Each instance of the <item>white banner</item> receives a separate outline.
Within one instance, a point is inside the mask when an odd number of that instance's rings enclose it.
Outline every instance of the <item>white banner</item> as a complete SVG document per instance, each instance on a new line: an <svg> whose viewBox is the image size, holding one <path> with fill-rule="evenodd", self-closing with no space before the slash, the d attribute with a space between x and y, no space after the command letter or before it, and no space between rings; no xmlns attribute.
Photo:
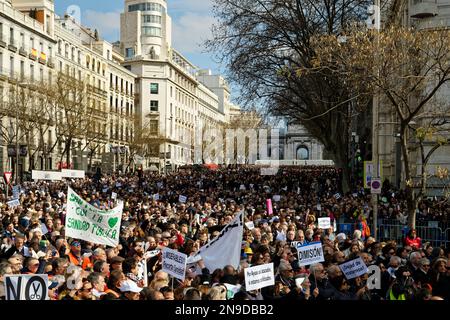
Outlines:
<svg viewBox="0 0 450 320"><path fill-rule="evenodd" d="M188 259L188 264L194 263L202 258L206 267L210 270L221 269L228 265L230 265L237 269L240 264L241 246L244 226L243 221L244 212L239 212L233 220L226 226L224 228L216 238L209 242L203 247L198 252L195 256L190 256Z"/></svg>
<svg viewBox="0 0 450 320"><path fill-rule="evenodd" d="M36 274L32 274L30 275L5 275L4 286L5 284L5 292L6 300L20 300L24 301L43 300L49 300L48 291L48 275Z"/></svg>
<svg viewBox="0 0 450 320"><path fill-rule="evenodd" d="M57 181L61 181L62 179L62 174L61 172L51 171L44 171L32 170L32 179L35 180L44 180Z"/></svg>
<svg viewBox="0 0 450 320"><path fill-rule="evenodd" d="M323 229L329 229L331 226L331 221L329 217L324 217L322 218L318 218L318 228Z"/></svg>
<svg viewBox="0 0 450 320"><path fill-rule="evenodd" d="M7 202L8 207L10 208L14 208L18 206L20 206L20 201L18 199L14 199L12 200Z"/></svg>
<svg viewBox="0 0 450 320"><path fill-rule="evenodd" d="M262 265L244 269L245 279L246 291L251 291L260 289L266 287L275 285L274 268L274 263Z"/></svg>
<svg viewBox="0 0 450 320"><path fill-rule="evenodd" d="M301 266L309 265L317 263L322 262L324 261L324 257L323 253L322 244L320 243L312 243L304 246L298 247L297 246L298 254L298 258L299 260L298 265Z"/></svg>
<svg viewBox="0 0 450 320"><path fill-rule="evenodd" d="M96 208L85 201L79 196L69 187L67 199L67 213L65 231L66 237L70 237L108 246L114 247L118 245L123 207L123 202L119 202L119 206L111 210L101 210Z"/></svg>
<svg viewBox="0 0 450 320"><path fill-rule="evenodd" d="M162 251L162 270L172 276L184 282L185 277L187 262L187 255L177 251L165 247Z"/></svg>
<svg viewBox="0 0 450 320"><path fill-rule="evenodd" d="M340 265L339 266L341 270L347 279L352 279L368 273L368 269L366 265L360 257L358 258L342 264Z"/></svg>
<svg viewBox="0 0 450 320"><path fill-rule="evenodd" d="M85 177L85 171L83 170L74 170L62 169L61 172L61 176L64 178L79 178L84 179Z"/></svg>

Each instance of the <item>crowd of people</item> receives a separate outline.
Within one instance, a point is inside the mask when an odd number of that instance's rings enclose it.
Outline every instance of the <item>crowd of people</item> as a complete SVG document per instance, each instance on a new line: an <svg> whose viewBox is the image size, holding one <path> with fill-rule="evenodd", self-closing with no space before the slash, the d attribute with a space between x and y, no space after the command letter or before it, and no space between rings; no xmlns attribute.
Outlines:
<svg viewBox="0 0 450 320"><path fill-rule="evenodd" d="M188 168L166 175L147 173L87 177L53 182L25 182L20 185L19 206L9 207L5 192L0 197L0 299L5 299L5 275L30 274L47 274L49 279L49 299L54 300L269 300L279 299L302 300L450 300L450 248L433 247L428 243L423 243L411 229L406 238L382 242L376 241L368 222L372 214L370 195L361 190L345 194L339 189L341 176L339 170L329 167L282 167L276 175L262 175L259 167L221 167L216 170ZM222 269L209 270L201 259L198 263L201 275L188 268L184 281L173 279L162 270L160 249L167 247L191 256L211 240L241 211L245 211L245 222L253 222L253 228L244 228L240 266L225 265ZM113 193L124 202L119 243L116 248L65 237L66 200L68 185L92 205L100 209L110 209L116 205ZM275 273L275 285L254 291L245 290L244 268L273 262ZM373 289L368 283L369 274L347 280L338 265L359 257L369 266L376 265L380 271L379 285ZM296 246L321 241L325 261L307 266L299 266ZM388 187L379 213L397 217L404 214L405 206L400 193L391 193ZM332 225L342 217L355 221L355 230L350 234L339 233ZM448 216L449 204L437 203L439 209L432 208L433 215ZM318 217L330 217L332 228L324 230L318 228ZM273 198L273 214L268 213L265 201ZM432 204L423 202L424 215L429 214ZM187 197L186 203L180 203L180 195Z"/></svg>

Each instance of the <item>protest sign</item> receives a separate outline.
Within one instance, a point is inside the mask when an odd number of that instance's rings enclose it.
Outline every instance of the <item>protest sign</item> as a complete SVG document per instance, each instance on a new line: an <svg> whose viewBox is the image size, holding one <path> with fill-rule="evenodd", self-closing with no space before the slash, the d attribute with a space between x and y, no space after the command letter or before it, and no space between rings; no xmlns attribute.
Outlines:
<svg viewBox="0 0 450 320"><path fill-rule="evenodd" d="M162 182L158 182L157 185L157 186L160 190L163 186L163 183Z"/></svg>
<svg viewBox="0 0 450 320"><path fill-rule="evenodd" d="M323 229L329 229L331 226L331 221L329 217L324 217L322 218L318 218L318 228Z"/></svg>
<svg viewBox="0 0 450 320"><path fill-rule="evenodd" d="M236 216L229 224L224 227L218 236L200 249L195 256L189 256L187 263L189 264L194 263L200 259L203 259L206 267L210 270L221 269L227 265L230 265L237 269L240 264L241 248L243 232L243 220L244 212L240 211ZM201 274L201 270L197 270L197 274Z"/></svg>
<svg viewBox="0 0 450 320"><path fill-rule="evenodd" d="M310 243L310 244L299 247L297 247L298 255L298 265L301 266L309 265L317 263L322 262L324 261L324 257L321 243Z"/></svg>
<svg viewBox="0 0 450 320"><path fill-rule="evenodd" d="M239 190L246 190L246 188L244 184L241 184Z"/></svg>
<svg viewBox="0 0 450 320"><path fill-rule="evenodd" d="M30 275L5 275L5 292L6 300L19 300L23 301L42 300L49 300L48 293L48 275L38 274L32 274Z"/></svg>
<svg viewBox="0 0 450 320"><path fill-rule="evenodd" d="M245 223L245 226L250 230L254 229L255 228L254 223L255 222L250 221L252 222L249 222Z"/></svg>
<svg viewBox="0 0 450 320"><path fill-rule="evenodd" d="M339 265L339 267L347 279L352 279L360 276L363 275L368 272L368 269L366 265L360 256L359 258L350 261Z"/></svg>
<svg viewBox="0 0 450 320"><path fill-rule="evenodd" d="M35 180L45 180L56 181L60 181L62 180L62 176L61 172L51 171L44 171L32 170L32 179Z"/></svg>
<svg viewBox="0 0 450 320"><path fill-rule="evenodd" d="M153 200L158 201L160 200L160 195L158 194L154 194L153 196Z"/></svg>
<svg viewBox="0 0 450 320"><path fill-rule="evenodd" d="M14 186L12 189L13 199L19 199L20 191L20 186Z"/></svg>
<svg viewBox="0 0 450 320"><path fill-rule="evenodd" d="M268 199L266 200L267 212L270 215L274 214L273 213L272 200L270 199Z"/></svg>
<svg viewBox="0 0 450 320"><path fill-rule="evenodd" d="M340 193L336 193L334 196L336 200L339 200L341 198L341 194Z"/></svg>
<svg viewBox="0 0 450 320"><path fill-rule="evenodd" d="M63 169L62 168L61 173L62 178L79 178L84 179L85 177L85 171L83 170L73 170Z"/></svg>
<svg viewBox="0 0 450 320"><path fill-rule="evenodd" d="M42 235L45 235L49 232L45 224L43 223L41 223L41 224Z"/></svg>
<svg viewBox="0 0 450 320"><path fill-rule="evenodd" d="M114 200L117 199L117 193L113 192L112 191L111 198L112 199Z"/></svg>
<svg viewBox="0 0 450 320"><path fill-rule="evenodd" d="M162 270L172 276L184 282L186 270L187 256L180 252L165 247L162 251Z"/></svg>
<svg viewBox="0 0 450 320"><path fill-rule="evenodd" d="M14 208L18 206L20 206L20 201L18 199L14 199L12 200L7 202L8 207L10 208Z"/></svg>
<svg viewBox="0 0 450 320"><path fill-rule="evenodd" d="M251 291L260 289L266 287L275 285L274 270L274 264L270 263L249 268L244 269L246 291Z"/></svg>
<svg viewBox="0 0 450 320"><path fill-rule="evenodd" d="M273 199L275 202L280 202L281 200L281 196L279 195L275 195L274 194Z"/></svg>
<svg viewBox="0 0 450 320"><path fill-rule="evenodd" d="M187 197L182 195L180 195L179 198L179 202L182 203L186 203L187 199Z"/></svg>
<svg viewBox="0 0 450 320"><path fill-rule="evenodd" d="M67 212L65 229L66 231L66 236L76 239L79 239L99 244L107 245L113 247L117 246L119 241L120 227L123 208L123 202L119 202L119 205L115 208L111 210L101 210L96 208L85 201L70 188L68 188L67 205Z"/></svg>

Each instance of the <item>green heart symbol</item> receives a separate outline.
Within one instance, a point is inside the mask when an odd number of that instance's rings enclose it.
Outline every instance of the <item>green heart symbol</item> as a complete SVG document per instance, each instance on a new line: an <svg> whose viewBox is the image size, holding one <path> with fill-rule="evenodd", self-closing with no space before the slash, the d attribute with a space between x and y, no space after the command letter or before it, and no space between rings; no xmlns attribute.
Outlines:
<svg viewBox="0 0 450 320"><path fill-rule="evenodd" d="M112 228L117 224L118 220L117 216L116 218L111 218L108 220L108 224L110 227L111 228Z"/></svg>

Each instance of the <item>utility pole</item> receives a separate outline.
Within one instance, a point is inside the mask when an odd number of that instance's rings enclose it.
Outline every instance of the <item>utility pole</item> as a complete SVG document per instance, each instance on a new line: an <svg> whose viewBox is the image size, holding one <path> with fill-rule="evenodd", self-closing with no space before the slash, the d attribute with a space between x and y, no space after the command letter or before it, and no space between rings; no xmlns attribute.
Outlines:
<svg viewBox="0 0 450 320"><path fill-rule="evenodd" d="M379 145L379 114L380 98L379 94L375 94L373 98L373 117L372 121L373 131L373 139L372 146L373 150L372 155L372 160L375 166L376 177L380 179L380 168ZM374 23L372 27L374 29L379 33L381 26L381 21L380 0L374 0L374 5L371 11L372 17L374 19ZM372 194L373 214L373 233L376 240L377 237L378 221L378 208L379 198L378 194ZM375 42L376 40L377 46L379 43L379 39L377 34ZM379 63L376 55L374 58L376 59L375 63Z"/></svg>

